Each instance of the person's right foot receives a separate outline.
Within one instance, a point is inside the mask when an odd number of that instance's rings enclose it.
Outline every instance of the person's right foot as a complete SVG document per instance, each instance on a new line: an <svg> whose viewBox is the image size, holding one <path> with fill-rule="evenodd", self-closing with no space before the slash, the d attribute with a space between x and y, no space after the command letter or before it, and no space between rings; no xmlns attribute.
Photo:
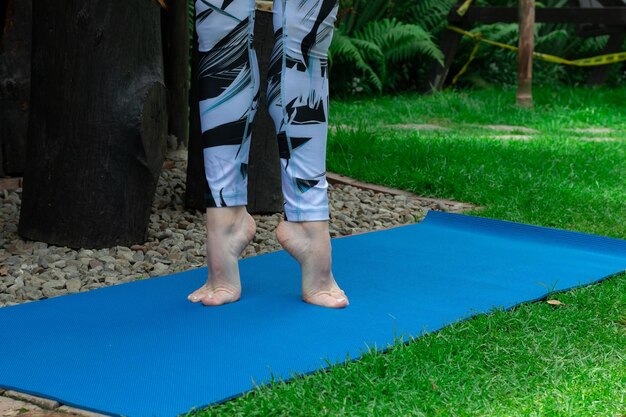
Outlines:
<svg viewBox="0 0 626 417"><path fill-rule="evenodd" d="M208 277L207 282L201 287L188 296L188 300L195 303L199 302L207 306L215 306L237 301L241 295L241 288L238 264L238 257L253 238L256 230L255 222L251 215L247 213L245 206L208 208L206 214L207 240L207 255Z"/></svg>
<svg viewBox="0 0 626 417"><path fill-rule="evenodd" d="M282 221L276 231L278 241L300 264L302 271L302 297L305 302L329 308L343 308L350 304L345 294L336 283L331 270L331 247L328 222L324 221L294 222Z"/></svg>

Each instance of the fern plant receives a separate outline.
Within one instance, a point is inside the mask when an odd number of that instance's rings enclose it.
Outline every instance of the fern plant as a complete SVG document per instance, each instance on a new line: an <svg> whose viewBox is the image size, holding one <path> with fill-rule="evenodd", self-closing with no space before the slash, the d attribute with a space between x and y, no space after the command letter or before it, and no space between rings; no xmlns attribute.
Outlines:
<svg viewBox="0 0 626 417"><path fill-rule="evenodd" d="M394 18L381 18L389 13L391 2L387 0L347 0L342 3L342 13L329 50L329 57L334 78L344 83L350 85L354 79L363 79L366 83L356 84L355 90L382 92L386 90L393 90L405 64L419 56L424 56L442 61L443 55L433 41L431 34L418 25L402 22Z"/></svg>
<svg viewBox="0 0 626 417"><path fill-rule="evenodd" d="M394 17L403 22L419 25L432 34L436 35L442 31L447 25L447 17L452 7L458 2L455 0L394 0L390 8L390 16Z"/></svg>

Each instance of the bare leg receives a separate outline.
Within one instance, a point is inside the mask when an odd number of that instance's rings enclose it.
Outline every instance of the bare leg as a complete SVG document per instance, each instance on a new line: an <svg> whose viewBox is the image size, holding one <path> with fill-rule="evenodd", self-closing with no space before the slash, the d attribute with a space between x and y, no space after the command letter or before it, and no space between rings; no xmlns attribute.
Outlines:
<svg viewBox="0 0 626 417"><path fill-rule="evenodd" d="M208 276L206 284L188 296L189 301L200 302L207 306L215 306L237 301L241 295L241 287L238 264L238 258L255 234L256 226L253 218L247 212L245 206L208 208L206 213L207 235L207 254Z"/></svg>
<svg viewBox="0 0 626 417"><path fill-rule="evenodd" d="M331 248L328 222L329 216L325 160L328 125L328 49L330 45L339 4L338 0L304 0L296 1L274 0L274 22L275 42L268 73L267 99L269 112L275 123L281 161L282 188L285 199L284 211L286 220L280 224L277 230L277 237L282 246L299 262L302 270L302 297L305 302L332 308L342 308L349 304L347 297L336 283L331 270Z"/></svg>
<svg viewBox="0 0 626 417"><path fill-rule="evenodd" d="M253 237L256 227L253 218L246 212L248 157L252 132L251 128L258 103L259 81L258 65L253 46L253 28L255 12L255 0L220 1L216 0L196 0L195 5L199 60L197 72L199 91L199 108L202 131L203 153L207 184L206 199L207 254L208 278L205 285L188 296L190 301L213 306L236 301L240 298L241 288L238 265L238 257Z"/></svg>
<svg viewBox="0 0 626 417"><path fill-rule="evenodd" d="M331 268L331 247L328 222L324 221L294 222L282 221L277 228L277 238L280 243L300 264L302 271L302 297L305 302L321 306L333 308L343 308L350 304L345 294L338 286L333 276Z"/></svg>

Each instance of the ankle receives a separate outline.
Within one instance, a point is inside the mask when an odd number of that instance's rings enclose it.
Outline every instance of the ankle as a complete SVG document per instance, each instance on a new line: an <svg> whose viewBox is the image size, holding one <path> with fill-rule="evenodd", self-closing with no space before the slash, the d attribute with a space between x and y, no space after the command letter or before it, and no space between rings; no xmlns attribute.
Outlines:
<svg viewBox="0 0 626 417"><path fill-rule="evenodd" d="M214 207L206 209L206 214L207 224L222 226L233 226L235 225L248 214L245 206L236 206L232 207L220 207L216 208Z"/></svg>

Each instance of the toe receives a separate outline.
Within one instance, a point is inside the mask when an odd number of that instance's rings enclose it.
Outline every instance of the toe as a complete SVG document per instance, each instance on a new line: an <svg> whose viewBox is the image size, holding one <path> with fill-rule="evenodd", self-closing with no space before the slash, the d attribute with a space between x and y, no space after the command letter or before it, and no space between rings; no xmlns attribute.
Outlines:
<svg viewBox="0 0 626 417"><path fill-rule="evenodd" d="M188 296L187 299L193 303L195 303L200 302L204 296L204 294L203 294L198 291L196 291Z"/></svg>
<svg viewBox="0 0 626 417"><path fill-rule="evenodd" d="M237 301L240 297L240 290L223 287L209 287L205 285L187 296L188 300L193 303L201 303L206 306L215 306Z"/></svg>
<svg viewBox="0 0 626 417"><path fill-rule="evenodd" d="M217 306L237 301L239 298L238 294L228 289L222 288L218 288L211 291L207 292L205 296L200 300L204 306Z"/></svg>
<svg viewBox="0 0 626 417"><path fill-rule="evenodd" d="M330 308L343 308L349 306L349 300L341 290L334 290L332 291L321 291L311 294L304 296L303 300L308 303Z"/></svg>

